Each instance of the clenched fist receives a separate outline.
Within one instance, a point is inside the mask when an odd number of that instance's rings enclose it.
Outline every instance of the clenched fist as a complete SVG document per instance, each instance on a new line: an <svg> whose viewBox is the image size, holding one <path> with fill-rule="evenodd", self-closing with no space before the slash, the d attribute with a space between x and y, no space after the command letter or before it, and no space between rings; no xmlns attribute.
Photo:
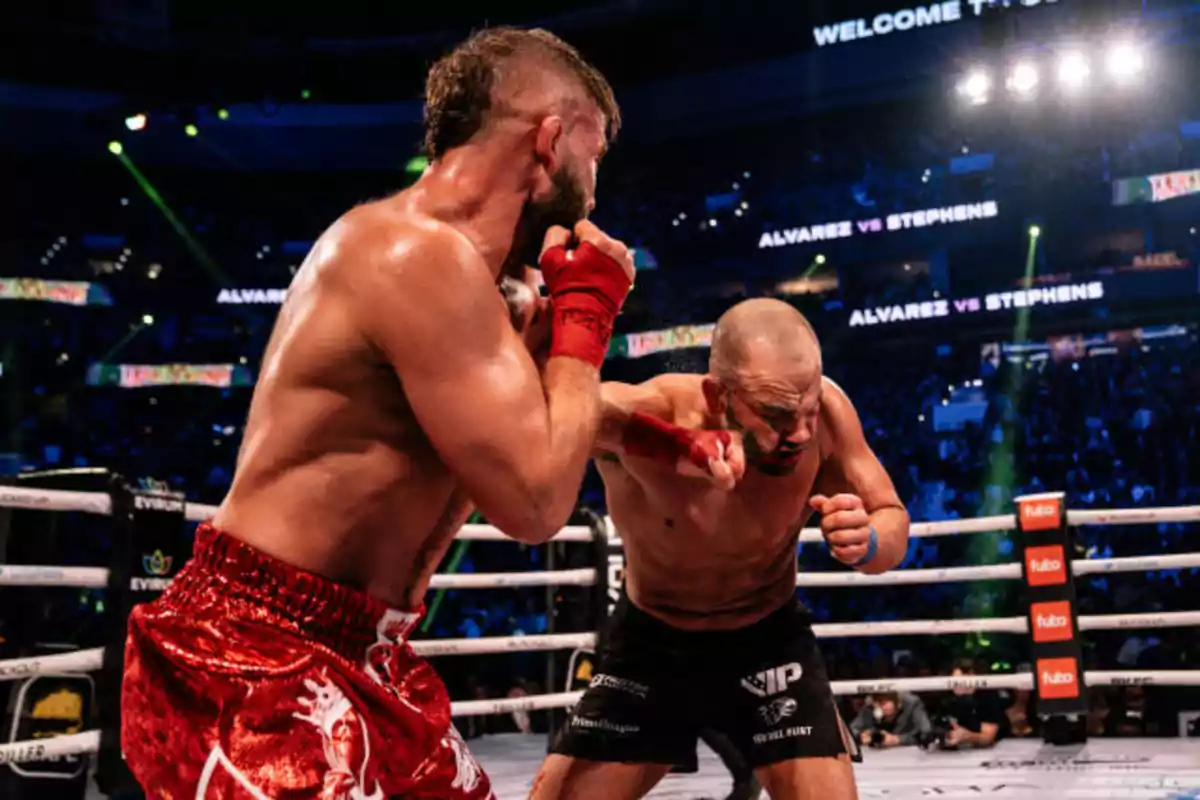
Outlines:
<svg viewBox="0 0 1200 800"><path fill-rule="evenodd" d="M722 430L690 431L691 439L687 454L680 457L677 463L677 470L682 475L708 478L715 486L731 491L744 476L746 466L744 449L740 434Z"/></svg>
<svg viewBox="0 0 1200 800"><path fill-rule="evenodd" d="M872 533L870 517L865 509L861 498L851 494L838 494L832 497L817 495L810 498L810 506L821 515L820 528L831 553L836 560L851 566L862 566L870 553Z"/></svg>

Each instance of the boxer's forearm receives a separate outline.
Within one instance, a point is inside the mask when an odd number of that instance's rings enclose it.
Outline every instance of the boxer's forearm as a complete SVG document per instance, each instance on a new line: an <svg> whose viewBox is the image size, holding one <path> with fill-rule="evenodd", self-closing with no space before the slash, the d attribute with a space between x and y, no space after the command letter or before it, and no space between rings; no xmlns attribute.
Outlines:
<svg viewBox="0 0 1200 800"><path fill-rule="evenodd" d="M886 507L870 513L871 524L875 529L878 539L878 550L874 558L858 570L866 574L879 574L895 568L903 561L907 553L909 536L910 520L907 511L901 507Z"/></svg>
<svg viewBox="0 0 1200 800"><path fill-rule="evenodd" d="M548 362L544 377L544 386L547 404L549 438L537 489L534 493L537 524L519 538L526 542L537 543L548 540L565 525L576 504L586 465L592 453L599 425L599 379L597 370L589 364L573 358L557 357Z"/></svg>

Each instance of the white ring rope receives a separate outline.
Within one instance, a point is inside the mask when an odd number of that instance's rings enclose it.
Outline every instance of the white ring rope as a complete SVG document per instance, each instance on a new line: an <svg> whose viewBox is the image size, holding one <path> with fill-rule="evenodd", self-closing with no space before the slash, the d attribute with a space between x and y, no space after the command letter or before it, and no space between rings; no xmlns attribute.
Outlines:
<svg viewBox="0 0 1200 800"><path fill-rule="evenodd" d="M72 674L93 672L101 669L103 664L104 648L92 648L65 653L4 660L0 660L0 682L19 680L47 674Z"/></svg>
<svg viewBox="0 0 1200 800"><path fill-rule="evenodd" d="M1200 521L1200 506L1177 506L1175 507L1161 507L1126 509L1092 510L1067 510L1067 523L1074 526L1091 525L1101 526L1193 522Z"/></svg>
<svg viewBox="0 0 1200 800"><path fill-rule="evenodd" d="M942 676L919 678L903 678L875 680L844 680L831 682L832 690L835 695L856 695L889 692L925 692L948 691L956 688L997 689L1033 689L1033 673L1018 673L1014 674L960 676L956 677ZM1200 670L1196 676L1200 678Z"/></svg>
<svg viewBox="0 0 1200 800"><path fill-rule="evenodd" d="M100 730L92 730L85 732L42 739L21 741L0 745L0 765L52 760L66 756L94 753L100 749Z"/></svg>
<svg viewBox="0 0 1200 800"><path fill-rule="evenodd" d="M1200 567L1200 553L1186 553L1182 554L1130 557L1104 559L1078 560L1072 561L1072 572L1077 576L1096 574L1121 573L1193 568Z"/></svg>
<svg viewBox="0 0 1200 800"><path fill-rule="evenodd" d="M940 635L978 633L1027 633L1027 621L1025 617L992 618L864 622L854 623L820 623L811 625L816 638L841 638L871 636Z"/></svg>
<svg viewBox="0 0 1200 800"><path fill-rule="evenodd" d="M937 584L983 580L1021 580L1021 567L1018 563L979 566L897 570L879 575L835 571L799 573L795 582L798 587L842 588L868 586ZM431 588L458 589L479 589L542 586L586 586L595 584L596 570L589 568L568 570L500 573L440 573L431 577ZM105 568L11 565L0 567L0 586L22 586L102 588L107 585L109 571ZM1169 555L1080 560L1071 561L1075 576L1180 569L1200 568L1200 552Z"/></svg>
<svg viewBox="0 0 1200 800"><path fill-rule="evenodd" d="M111 497L107 493L40 489L0 485L0 507L53 511L75 511L103 515L112 515ZM1200 506L1179 506L1104 510L1067 510L1067 520L1069 525L1126 525L1200 521ZM988 517L915 523L910 527L910 538L919 538L1017 530L1015 513ZM483 541L513 541L492 525L466 525L456 538ZM185 518L190 521L206 521L216 514L219 507L189 502L185 508ZM561 541L591 541L591 531L585 526L566 526L554 539ZM819 529L805 528L801 535L801 542L821 542L823 538Z"/></svg>
<svg viewBox="0 0 1200 800"><path fill-rule="evenodd" d="M820 639L874 636L939 635L978 633L1002 633L1023 634L1029 631L1026 617L1001 618L889 621L846 623L817 623L812 626L815 636ZM429 657L584 649L591 650L597 646L597 634L588 632L574 633L411 641L411 646L417 655ZM0 682L23 679L51 673L85 673L99 670L103 664L104 648L94 648L70 653L0 661ZM1146 629L1200 626L1200 611L1184 611L1132 614L1079 616L1078 621L1079 631Z"/></svg>
<svg viewBox="0 0 1200 800"><path fill-rule="evenodd" d="M597 635L593 633L570 633L521 636L485 637L465 639L419 640L410 643L415 653L424 657L454 655L471 655L518 652L550 651L564 649L593 649L596 645Z"/></svg>
<svg viewBox="0 0 1200 800"><path fill-rule="evenodd" d="M568 570L528 572L489 573L440 573L432 576L429 588L460 589L479 589L542 586L583 586L595 584L597 570L590 568Z"/></svg>
<svg viewBox="0 0 1200 800"><path fill-rule="evenodd" d="M107 493L40 489L9 486L0 486L0 507L47 511L70 512L74 511L108 516L112 514L111 498Z"/></svg>
<svg viewBox="0 0 1200 800"><path fill-rule="evenodd" d="M1021 566L1018 562L1009 564L931 569L919 569L897 570L879 575L868 575L856 572L827 572L801 573L797 575L797 587L844 587L948 583L981 580L1019 580L1021 576Z"/></svg>
<svg viewBox="0 0 1200 800"><path fill-rule="evenodd" d="M1032 690L1034 681L1031 672L1017 674L949 677L907 678L873 681L864 680L835 681L831 683L834 695L855 695L885 692L924 692L947 691L959 688ZM0 745L0 764L42 761L69 755L95 753L99 749L100 731L93 731L38 740L29 740ZM452 717L480 716L571 707L582 697L581 691L501 699L460 701L451 703ZM1155 671L1087 672L1084 679L1089 686L1200 686L1200 670L1177 670L1173 671Z"/></svg>

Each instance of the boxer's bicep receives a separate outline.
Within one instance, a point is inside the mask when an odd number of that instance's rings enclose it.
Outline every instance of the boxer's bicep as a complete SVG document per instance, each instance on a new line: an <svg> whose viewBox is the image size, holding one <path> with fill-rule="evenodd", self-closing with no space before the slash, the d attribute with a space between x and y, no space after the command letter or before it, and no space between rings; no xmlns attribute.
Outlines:
<svg viewBox="0 0 1200 800"><path fill-rule="evenodd" d="M516 537L537 525L538 496L544 488L549 419L542 384L531 356L510 323L504 305L486 271L457 263L443 266L426 285L412 285L411 276L399 275L391 291L379 295L379 301L391 299L392 306L376 308L370 337L388 355L420 427L441 458L482 513L497 526Z"/></svg>

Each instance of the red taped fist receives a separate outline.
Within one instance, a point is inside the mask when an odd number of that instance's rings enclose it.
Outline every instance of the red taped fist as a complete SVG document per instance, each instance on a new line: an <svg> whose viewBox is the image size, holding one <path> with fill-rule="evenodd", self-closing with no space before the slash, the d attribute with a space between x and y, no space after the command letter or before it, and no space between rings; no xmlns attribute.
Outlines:
<svg viewBox="0 0 1200 800"><path fill-rule="evenodd" d="M624 244L608 236L593 224L585 220L577 224L573 233L561 227L554 227L547 233L539 265L553 303L552 341L550 355L576 358L600 367L606 354L614 320L632 287L634 272L631 255ZM580 243L573 249L568 248L573 236Z"/></svg>

